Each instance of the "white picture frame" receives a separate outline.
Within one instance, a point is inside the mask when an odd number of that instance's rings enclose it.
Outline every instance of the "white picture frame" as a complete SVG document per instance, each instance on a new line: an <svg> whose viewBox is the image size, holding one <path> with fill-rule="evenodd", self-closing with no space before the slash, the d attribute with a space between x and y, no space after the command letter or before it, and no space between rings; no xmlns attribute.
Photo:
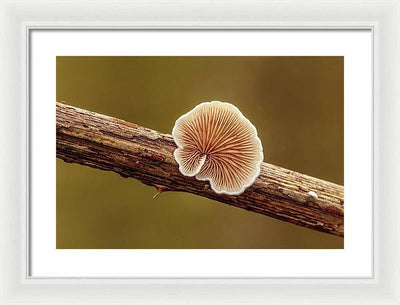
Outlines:
<svg viewBox="0 0 400 305"><path fill-rule="evenodd" d="M344 1L288 1L284 2L232 1L228 2L164 1L153 2L116 0L112 2L83 0L66 2L58 1L50 2L20 0L22 1L1 1L1 104L0 119L1 148L0 195L1 203L0 260L1 304L21 303L26 304L80 303L169 304L193 303L198 304L262 304L266 303L289 304L400 304L399 223L400 209L396 190L400 175L399 37L400 1L361 2L356 0ZM228 29L371 29L373 37L373 208L374 269L372 278L318 278L228 279L185 278L179 279L69 278L33 278L29 277L29 192L29 106L29 68L26 64L29 60L29 34L32 29L70 29L80 29L191 29L195 28Z"/></svg>

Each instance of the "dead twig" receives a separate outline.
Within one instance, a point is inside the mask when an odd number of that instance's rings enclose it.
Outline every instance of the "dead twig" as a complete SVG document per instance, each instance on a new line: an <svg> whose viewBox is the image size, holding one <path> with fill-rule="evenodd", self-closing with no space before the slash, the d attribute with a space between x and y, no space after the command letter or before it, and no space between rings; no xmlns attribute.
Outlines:
<svg viewBox="0 0 400 305"><path fill-rule="evenodd" d="M63 104L57 102L57 157L67 162L71 162L117 173L124 177L129 177L137 179L147 185L154 186L157 191L156 195L166 191L181 191L195 194L250 211L269 216L302 226L340 236L344 236L344 203L343 186L328 182L263 162L261 172L255 183L239 196L219 195L210 189L208 182L199 181L194 178L183 176L180 172L173 156L176 146L171 136L118 119Z"/></svg>

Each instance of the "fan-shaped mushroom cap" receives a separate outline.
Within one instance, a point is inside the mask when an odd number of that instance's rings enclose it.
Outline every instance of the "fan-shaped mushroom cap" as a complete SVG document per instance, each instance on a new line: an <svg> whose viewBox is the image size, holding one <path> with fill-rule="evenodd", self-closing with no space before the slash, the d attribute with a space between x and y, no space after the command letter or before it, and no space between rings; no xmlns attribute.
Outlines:
<svg viewBox="0 0 400 305"><path fill-rule="evenodd" d="M200 103L192 110L177 119L172 132L174 140L178 147L174 152L174 157L182 174L186 176L195 176L199 180L208 180L213 190L217 193L236 195L240 194L255 181L260 171L260 165L263 160L263 150L261 142L257 135L257 130L247 118L242 114L238 108L231 104L217 101Z"/></svg>

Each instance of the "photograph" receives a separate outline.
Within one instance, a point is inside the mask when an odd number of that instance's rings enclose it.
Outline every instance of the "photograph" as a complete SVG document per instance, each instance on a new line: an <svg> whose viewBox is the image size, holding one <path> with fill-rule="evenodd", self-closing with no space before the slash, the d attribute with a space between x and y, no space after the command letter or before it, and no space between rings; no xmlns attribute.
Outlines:
<svg viewBox="0 0 400 305"><path fill-rule="evenodd" d="M56 63L56 249L344 249L344 56L56 56Z"/></svg>

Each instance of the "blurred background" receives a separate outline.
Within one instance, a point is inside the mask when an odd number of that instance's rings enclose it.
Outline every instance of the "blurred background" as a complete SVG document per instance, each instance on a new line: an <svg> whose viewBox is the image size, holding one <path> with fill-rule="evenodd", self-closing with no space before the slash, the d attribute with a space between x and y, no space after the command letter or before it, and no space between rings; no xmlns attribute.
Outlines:
<svg viewBox="0 0 400 305"><path fill-rule="evenodd" d="M57 61L57 100L71 105L133 122L164 133L171 133L175 120L201 102L216 100L229 102L237 106L256 127L264 148L264 161L335 183L343 185L344 165L344 125L343 108L344 104L343 57L84 57L58 56ZM191 194L172 192L163 193L156 200L151 199L156 190L133 179L123 178L116 174L74 164L67 164L57 158L57 248L80 249L144 249L159 248L180 249L231 248L276 249L343 248L343 238L307 229Z"/></svg>

